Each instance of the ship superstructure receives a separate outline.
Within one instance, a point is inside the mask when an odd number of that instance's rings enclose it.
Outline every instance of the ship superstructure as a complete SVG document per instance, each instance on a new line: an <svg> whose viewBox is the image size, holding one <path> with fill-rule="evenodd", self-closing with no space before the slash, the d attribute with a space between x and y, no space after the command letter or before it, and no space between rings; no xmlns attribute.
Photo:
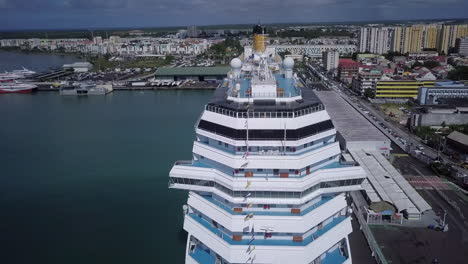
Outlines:
<svg viewBox="0 0 468 264"><path fill-rule="evenodd" d="M293 72L294 62L291 58L282 59L272 50L267 47L265 29L257 25L254 29L254 43L252 48L247 47L243 55L230 61L232 70L216 90L213 99L206 106L195 126L196 139L193 146L193 160L176 162L170 173L170 188L189 190L189 198L184 210L184 228L188 233L186 252L186 263L290 263L296 264L325 263L352 263L348 237L352 230L346 198L346 192L361 189L361 183L365 177L365 171L353 162L342 162L340 146L336 139L336 131L323 105L311 89L305 87Z"/></svg>

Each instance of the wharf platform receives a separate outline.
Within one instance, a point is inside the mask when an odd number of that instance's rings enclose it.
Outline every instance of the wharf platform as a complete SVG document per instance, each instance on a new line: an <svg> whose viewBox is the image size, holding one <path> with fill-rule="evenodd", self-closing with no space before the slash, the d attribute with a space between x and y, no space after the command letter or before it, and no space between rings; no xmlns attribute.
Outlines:
<svg viewBox="0 0 468 264"><path fill-rule="evenodd" d="M217 86L192 86L174 87L165 87L145 86L134 86L136 87L128 86L123 86L119 87L114 87L114 90L215 90Z"/></svg>
<svg viewBox="0 0 468 264"><path fill-rule="evenodd" d="M162 87L146 86L134 87L130 86L126 86L118 87L114 86L113 89L114 91L125 90L130 91L151 90L215 90L217 86L193 86L173 87ZM60 91L60 88L58 87L53 86L49 85L38 85L37 91L56 91L54 92Z"/></svg>

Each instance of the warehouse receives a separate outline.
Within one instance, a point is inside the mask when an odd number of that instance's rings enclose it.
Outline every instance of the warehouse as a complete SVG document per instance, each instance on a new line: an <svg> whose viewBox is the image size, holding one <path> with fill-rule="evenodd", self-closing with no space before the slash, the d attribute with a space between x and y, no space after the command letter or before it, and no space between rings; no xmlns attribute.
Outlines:
<svg viewBox="0 0 468 264"><path fill-rule="evenodd" d="M155 73L155 78L161 80L172 80L176 81L181 80L207 81L215 81L224 79L228 75L226 74L230 71L230 67L183 67L173 68L163 67L157 69Z"/></svg>

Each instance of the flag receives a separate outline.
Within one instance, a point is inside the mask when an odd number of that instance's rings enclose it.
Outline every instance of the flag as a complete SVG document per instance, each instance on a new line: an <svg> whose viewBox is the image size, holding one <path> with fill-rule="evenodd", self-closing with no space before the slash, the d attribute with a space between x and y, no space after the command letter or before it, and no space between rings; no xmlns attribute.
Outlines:
<svg viewBox="0 0 468 264"><path fill-rule="evenodd" d="M248 180L245 188L246 188L246 189L250 187L251 186L251 182L249 181Z"/></svg>
<svg viewBox="0 0 468 264"><path fill-rule="evenodd" d="M249 232L249 226L247 226L243 228L243 232L245 233Z"/></svg>
<svg viewBox="0 0 468 264"><path fill-rule="evenodd" d="M247 208L250 208L254 205L251 203L247 205Z"/></svg>
<svg viewBox="0 0 468 264"><path fill-rule="evenodd" d="M251 219L252 217L253 219L253 213L251 213L247 215L244 219L244 221L247 221Z"/></svg>

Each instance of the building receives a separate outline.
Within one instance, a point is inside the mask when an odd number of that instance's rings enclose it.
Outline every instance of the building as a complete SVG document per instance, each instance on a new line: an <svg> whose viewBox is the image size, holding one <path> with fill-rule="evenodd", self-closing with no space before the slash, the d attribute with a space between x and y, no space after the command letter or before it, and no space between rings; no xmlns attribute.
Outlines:
<svg viewBox="0 0 468 264"><path fill-rule="evenodd" d="M424 27L419 25L414 25L410 27L406 27L405 52L418 52L422 51L424 41L423 40Z"/></svg>
<svg viewBox="0 0 468 264"><path fill-rule="evenodd" d="M453 24L451 25L443 25L442 28L439 33L439 38L438 51L448 56L450 49L456 46L456 39L468 36L468 24L464 24L458 25Z"/></svg>
<svg viewBox="0 0 468 264"><path fill-rule="evenodd" d="M337 138L340 143L341 148L351 151L355 150L376 151L385 156L390 155L391 145L391 140L372 124L362 116L359 112L340 96L336 93L332 91L316 91L316 94L323 103L333 122L337 131Z"/></svg>
<svg viewBox="0 0 468 264"><path fill-rule="evenodd" d="M414 53L420 52L424 49L435 49L437 45L439 26L434 24L428 25L415 25L404 27L397 27L393 28L391 36L391 50L395 52L406 53Z"/></svg>
<svg viewBox="0 0 468 264"><path fill-rule="evenodd" d="M431 24L433 25L428 25L424 26L423 39L424 39L423 43L423 48L428 49L436 49L437 47L438 32L440 27L441 26L437 25Z"/></svg>
<svg viewBox="0 0 468 264"><path fill-rule="evenodd" d="M458 53L463 56L468 56L468 37L465 37L457 39L456 44L456 48Z"/></svg>
<svg viewBox="0 0 468 264"><path fill-rule="evenodd" d="M404 44L405 36L404 34L405 32L402 27L396 27L394 28L393 28L391 40L391 51L403 53L404 48Z"/></svg>
<svg viewBox="0 0 468 264"><path fill-rule="evenodd" d="M155 78L159 80L170 80L174 81L181 80L210 81L214 81L221 80L226 77L226 76L229 71L229 67L224 67L220 66L218 67L181 67L175 68L161 67L156 70L155 74Z"/></svg>
<svg viewBox="0 0 468 264"><path fill-rule="evenodd" d="M199 31L196 26L191 26L187 27L187 36L190 38L197 38L199 35Z"/></svg>
<svg viewBox="0 0 468 264"><path fill-rule="evenodd" d="M443 124L447 126L454 125L468 124L468 107L450 107L452 106L444 107L440 107L436 108L433 106L429 107L415 108L410 117L410 127L413 129L420 126L440 126Z"/></svg>
<svg viewBox="0 0 468 264"><path fill-rule="evenodd" d="M352 79L358 75L360 63L356 62L351 59L339 59L338 72L338 78L342 81L347 83L350 84L352 83Z"/></svg>
<svg viewBox="0 0 468 264"><path fill-rule="evenodd" d="M63 67L65 69L73 69L75 73L76 72L86 72L90 71L93 67L94 66L90 63L88 62L76 62L72 64L64 64Z"/></svg>
<svg viewBox="0 0 468 264"><path fill-rule="evenodd" d="M416 99L418 95L419 87L424 86L433 86L436 81L425 81L409 80L403 79L401 80L389 80L381 81L377 82L375 90L375 98L386 99L408 99L412 98Z"/></svg>
<svg viewBox="0 0 468 264"><path fill-rule="evenodd" d="M436 60L439 55L440 54L436 51L422 51L420 52L410 53L408 54L408 58L414 60Z"/></svg>
<svg viewBox="0 0 468 264"><path fill-rule="evenodd" d="M119 36L110 36L109 38L109 42L113 44L121 43L121 37Z"/></svg>
<svg viewBox="0 0 468 264"><path fill-rule="evenodd" d="M358 74L357 77L353 78L352 84L352 88L356 93L360 94L364 94L367 89L371 89L373 91L375 90L375 86L377 82L381 80L382 76L382 72L378 70L374 70L370 71L363 71Z"/></svg>
<svg viewBox="0 0 468 264"><path fill-rule="evenodd" d="M447 98L468 99L468 86L462 83L450 82L437 82L433 86L427 87L424 86L419 88L417 99L417 102L421 105L433 105L440 104L440 99Z"/></svg>
<svg viewBox="0 0 468 264"><path fill-rule="evenodd" d="M340 56L347 55L351 55L358 50L357 49L356 45L340 44L332 45L310 44L305 45L273 45L271 46L275 51L277 53L288 51L293 55L301 55L310 57L321 58L323 53L328 51L335 50L339 52Z"/></svg>
<svg viewBox="0 0 468 264"><path fill-rule="evenodd" d="M334 72L337 69L339 61L339 52L335 50L331 50L333 51L327 51L323 53L322 59L324 68L329 72L332 71Z"/></svg>
<svg viewBox="0 0 468 264"><path fill-rule="evenodd" d="M99 45L103 43L103 40L101 36L97 36L93 38L93 43L97 45Z"/></svg>
<svg viewBox="0 0 468 264"><path fill-rule="evenodd" d="M462 157L461 157L464 161L468 161L468 135L461 133L457 131L454 131L447 136L447 143L453 148L462 153Z"/></svg>
<svg viewBox="0 0 468 264"><path fill-rule="evenodd" d="M311 89L307 89L293 73L294 61L288 58L281 62L277 56L263 56L263 46L254 44L254 56L233 59L229 76L217 89L212 100L207 104L195 127L196 139L193 145L193 160L176 162L170 172L170 188L189 190L189 197L184 209L184 229L188 232L185 263L293 263L298 264L323 263L352 263L348 236L353 230L344 193L360 189L365 176L365 171L352 160L344 162L334 126L323 105Z"/></svg>
<svg viewBox="0 0 468 264"><path fill-rule="evenodd" d="M383 54L387 53L390 49L390 42L391 31L389 28L363 27L360 32L359 41L359 52L367 52L379 54Z"/></svg>

